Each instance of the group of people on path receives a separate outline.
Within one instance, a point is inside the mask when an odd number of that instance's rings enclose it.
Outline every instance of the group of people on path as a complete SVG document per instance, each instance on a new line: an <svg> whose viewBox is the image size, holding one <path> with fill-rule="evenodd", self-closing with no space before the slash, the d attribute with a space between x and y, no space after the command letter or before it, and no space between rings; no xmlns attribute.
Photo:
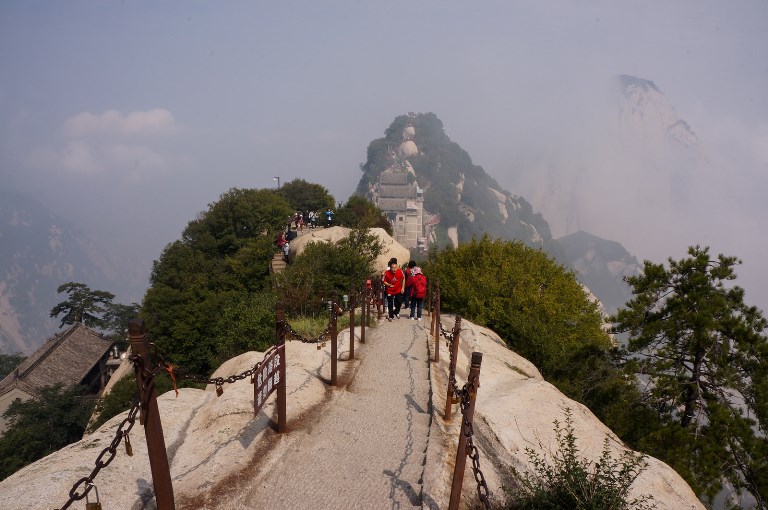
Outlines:
<svg viewBox="0 0 768 510"><path fill-rule="evenodd" d="M296 211L292 217L289 217L288 224L288 231L293 227L298 231L303 231L304 226L307 225L311 229L317 228L320 221L324 221L324 226L327 228L332 226L334 213L329 207L325 212L311 211L304 212L302 211Z"/></svg>
<svg viewBox="0 0 768 510"><path fill-rule="evenodd" d="M325 228L332 226L334 213L329 207L324 213L313 211L305 213L301 211L296 211L293 216L288 216L288 223L285 232L280 232L275 238L274 242L280 253L281 251L287 264L289 260L290 241L297 236L297 232L303 231L304 225L307 224L312 229L317 228L317 224L321 217L325 219Z"/></svg>
<svg viewBox="0 0 768 510"><path fill-rule="evenodd" d="M422 313L423 303L426 296L427 280L420 267L416 266L415 261L410 260L404 272L399 266L396 258L390 258L389 263L389 268L382 273L382 281L385 288L388 314L387 320L392 322L395 318L399 319L401 307L405 305L406 310L410 309L410 315L408 319L422 321Z"/></svg>

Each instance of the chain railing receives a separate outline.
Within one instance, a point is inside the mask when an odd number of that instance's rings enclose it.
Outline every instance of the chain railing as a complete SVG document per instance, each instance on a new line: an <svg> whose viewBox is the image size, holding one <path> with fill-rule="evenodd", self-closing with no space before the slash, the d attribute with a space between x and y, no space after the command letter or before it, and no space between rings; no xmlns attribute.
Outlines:
<svg viewBox="0 0 768 510"><path fill-rule="evenodd" d="M95 461L95 466L89 475L78 480L69 491L69 498L67 502L57 510L67 510L73 502L82 500L87 496L91 489L95 487L94 480L101 470L109 465L115 458L118 448L121 442L125 441L126 452L129 456L133 455L132 449L128 435L135 423L137 416L140 412L141 402L139 396L140 392L137 391L134 397L126 418L121 422L115 432L115 435L110 445L103 449L97 457ZM132 361L137 362L132 355L131 357ZM82 486L83 488L82 492L78 492ZM148 384L151 379L146 379ZM137 357L141 363L141 358ZM110 455L105 459L106 455Z"/></svg>
<svg viewBox="0 0 768 510"><path fill-rule="evenodd" d="M165 360L156 345L147 341L143 321L132 319L130 325L131 350L135 353L128 357L134 365L137 383L137 390L125 419L118 425L113 440L96 458L94 467L89 475L78 480L69 491L69 500L57 510L66 510L75 502L86 498L92 489L96 489L98 503L98 490L94 481L99 472L114 460L120 443L124 441L127 455L133 456L129 435L138 416L140 424L144 426L157 506L159 510L172 510L175 506L168 462L154 386L154 377L166 371L173 380L175 390L178 379L215 385L217 396L223 395L223 385L233 383L250 377L254 388L254 412L258 413L265 399L274 391L278 391L278 433L286 430L285 402L286 398L284 345L286 329L283 310L278 306L276 321L277 344L270 347L265 353L263 358L252 367L240 373L224 377L203 377L183 374ZM153 367L149 354L150 349L157 362Z"/></svg>
<svg viewBox="0 0 768 510"><path fill-rule="evenodd" d="M185 374L166 361L155 345L147 341L142 321L131 320L131 346L134 353L129 358L134 364L137 382L137 390L127 415L117 427L113 440L96 458L94 467L89 475L78 480L69 491L69 499L59 510L69 509L73 502L86 498L92 489L96 489L95 477L115 459L120 443L124 441L127 455L133 456L129 436L138 415L140 424L144 425L157 507L161 510L172 510L175 506L168 462L154 387L154 377L166 371L173 381L175 390L178 379L214 385L218 396L223 395L223 386L248 378L254 386L254 409L257 414L262 404L275 388L278 392L278 432L285 432L285 341L296 340L322 348L329 339L332 343L331 385L337 385L336 371L338 315L344 311L335 295L330 304L328 325L318 337L306 337L296 332L286 320L282 307L278 307L276 321L276 343L265 352L264 358L245 371L227 376L205 377ZM480 466L479 450L474 444L473 418L482 354L474 351L467 382L459 389L455 375L462 318L457 316L452 331L447 331L440 320L440 293L438 284L432 293L430 304L432 319L431 331L435 339L435 362L438 358L439 335L446 339L450 354L448 387L445 418L450 419L452 405L458 403L463 414L451 493L450 509L458 508L466 459L470 458L480 500L486 508L490 508L490 492ZM360 293L363 307L361 328L365 325L372 305L378 304L381 319L382 299L374 282ZM149 356L150 348L157 363L153 365ZM354 314L354 297L349 311ZM350 317L353 326L355 317ZM364 328L361 335L364 339Z"/></svg>
<svg viewBox="0 0 768 510"><path fill-rule="evenodd" d="M440 319L440 289L439 282L433 288L431 297L432 317L431 332L434 338L435 352L435 362L439 360L439 336L444 338L449 351L449 364L448 383L444 416L445 420L451 420L453 404L460 404L462 420L451 490L451 497L448 510L457 510L460 499L467 456L472 460L472 471L477 484L477 493L480 501L486 509L490 508L490 491L480 466L480 457L478 448L474 445L474 436L473 421L477 390L479 386L479 376L483 353L473 351L468 379L462 388L458 387L455 373L458 355L462 318L457 315L452 331L446 330Z"/></svg>

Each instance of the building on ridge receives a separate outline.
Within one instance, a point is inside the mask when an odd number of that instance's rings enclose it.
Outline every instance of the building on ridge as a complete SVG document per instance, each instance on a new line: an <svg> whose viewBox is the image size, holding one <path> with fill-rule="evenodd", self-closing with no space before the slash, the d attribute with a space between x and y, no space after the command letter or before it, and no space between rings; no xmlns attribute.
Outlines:
<svg viewBox="0 0 768 510"><path fill-rule="evenodd" d="M93 330L82 324L78 323L61 333L56 334L22 362L17 368L0 381L0 435L7 430L7 420L1 416L15 400L25 401L37 397L42 387L60 384L65 388L77 384L86 386L90 394L98 395L104 387L113 367L119 365L119 360L113 359L112 343Z"/></svg>

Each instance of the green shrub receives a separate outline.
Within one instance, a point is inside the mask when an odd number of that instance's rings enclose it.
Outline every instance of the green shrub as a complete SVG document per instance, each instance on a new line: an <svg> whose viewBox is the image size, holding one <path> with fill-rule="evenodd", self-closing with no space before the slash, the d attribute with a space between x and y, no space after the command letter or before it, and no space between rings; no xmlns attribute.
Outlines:
<svg viewBox="0 0 768 510"><path fill-rule="evenodd" d="M643 495L629 501L629 493L632 483L647 466L644 456L630 451L624 452L619 459L613 459L607 437L604 442L601 457L597 463L579 457L570 408L566 408L564 426L555 419L554 428L559 449L551 455L551 463L531 448L526 448L526 452L535 472L522 474L513 468L513 473L519 485L510 491L511 503L507 508L519 510L642 510L655 508L652 495Z"/></svg>

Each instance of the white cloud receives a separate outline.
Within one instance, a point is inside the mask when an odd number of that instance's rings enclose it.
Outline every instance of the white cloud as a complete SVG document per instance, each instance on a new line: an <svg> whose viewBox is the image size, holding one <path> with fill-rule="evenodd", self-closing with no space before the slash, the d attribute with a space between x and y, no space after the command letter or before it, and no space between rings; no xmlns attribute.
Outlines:
<svg viewBox="0 0 768 510"><path fill-rule="evenodd" d="M126 116L117 110L108 110L100 114L95 114L88 112L82 112L66 120L63 127L63 133L69 137L78 137L98 135L103 136L117 136L121 137L134 136L166 135L175 133L179 128L172 113L165 109L152 109L154 110L129 112Z"/></svg>
<svg viewBox="0 0 768 510"><path fill-rule="evenodd" d="M47 171L52 170L62 175L85 177L99 175L112 175L125 182L136 183L160 175L188 165L190 160L164 145L166 138L157 136L176 134L179 127L170 111L163 109L131 112L125 115L115 110L109 110L99 114L84 112L71 117L65 121L61 130L64 140L34 149L26 159L30 165Z"/></svg>

